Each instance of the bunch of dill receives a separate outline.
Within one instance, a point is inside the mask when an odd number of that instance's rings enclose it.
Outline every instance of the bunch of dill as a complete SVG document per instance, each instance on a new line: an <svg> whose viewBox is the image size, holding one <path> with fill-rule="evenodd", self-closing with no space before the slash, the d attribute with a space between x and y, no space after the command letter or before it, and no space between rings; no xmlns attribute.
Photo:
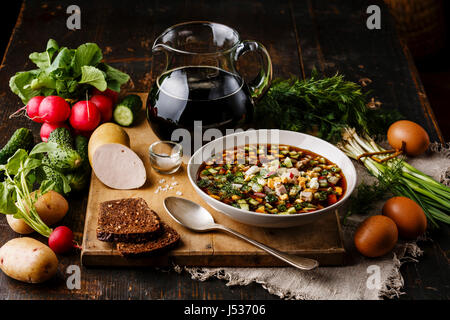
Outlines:
<svg viewBox="0 0 450 320"><path fill-rule="evenodd" d="M341 139L342 132L345 127L354 128L360 133L367 133L371 135L385 134L388 126L399 118L398 112L381 110L381 108L373 109L367 107L367 93L363 93L360 85L350 81L346 81L342 75L337 74L331 77L319 78L317 71L313 70L311 78L302 80L295 78L274 80L271 86L265 95L257 104L255 108L255 126L259 128L272 128L295 131L313 134L332 143L338 143Z"/></svg>

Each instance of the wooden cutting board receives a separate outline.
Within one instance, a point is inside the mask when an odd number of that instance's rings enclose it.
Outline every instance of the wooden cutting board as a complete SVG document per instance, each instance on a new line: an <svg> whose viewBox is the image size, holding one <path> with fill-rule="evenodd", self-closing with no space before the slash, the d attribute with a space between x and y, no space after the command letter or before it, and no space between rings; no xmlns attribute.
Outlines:
<svg viewBox="0 0 450 320"><path fill-rule="evenodd" d="M144 110L142 110L142 120L132 128L125 128L130 137L131 147L140 157L144 162L147 172L147 181L142 188L134 190L114 190L104 185L92 174L84 229L81 259L84 266L164 266L173 263L183 266L238 266L243 267L266 266L285 266L283 262L245 242L223 232L195 233L179 225L166 213L162 203L164 198L168 196L175 196L177 191L182 192L181 196L194 201L208 209L212 214L217 222L223 224L267 245L289 253L317 259L321 265L339 265L344 263L345 250L343 246L342 233L337 212L332 212L316 222L308 225L285 229L271 229L248 226L232 220L223 214L209 207L197 194L189 182L186 171L186 161L176 173L171 175L161 175L152 170L149 162L148 149L151 143L158 140L145 118ZM177 248L161 255L143 258L126 258L120 255L113 244L97 240L96 232L99 204L104 201L124 198L128 197L141 197L146 200L150 207L159 214L162 220L175 229L181 235L181 241ZM171 190L155 192L158 186L173 186ZM147 96L140 95L144 102Z"/></svg>

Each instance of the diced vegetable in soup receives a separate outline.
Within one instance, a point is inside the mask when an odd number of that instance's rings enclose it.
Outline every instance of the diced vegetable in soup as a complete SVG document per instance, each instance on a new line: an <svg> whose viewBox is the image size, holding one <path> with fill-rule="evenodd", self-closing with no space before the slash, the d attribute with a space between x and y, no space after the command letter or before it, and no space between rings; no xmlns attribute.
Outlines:
<svg viewBox="0 0 450 320"><path fill-rule="evenodd" d="M346 190L346 182L340 168L325 158L309 151L286 145L246 145L230 150L226 150L204 162L200 167L197 178L197 184L202 190L213 198L240 209L269 214L298 214L315 211L334 204L342 198Z"/></svg>

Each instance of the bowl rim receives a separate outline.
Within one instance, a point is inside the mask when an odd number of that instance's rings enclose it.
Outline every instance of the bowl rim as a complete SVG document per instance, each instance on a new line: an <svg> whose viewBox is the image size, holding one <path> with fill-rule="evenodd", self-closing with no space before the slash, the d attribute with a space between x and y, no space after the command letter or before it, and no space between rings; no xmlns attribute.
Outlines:
<svg viewBox="0 0 450 320"><path fill-rule="evenodd" d="M209 142L197 150L190 158L187 165L187 172L189 180L198 194L205 196L215 204L220 206L223 205L238 212L252 215L256 217L261 217L277 219L292 219L300 217L320 214L339 208L348 199L355 189L357 180L357 174L355 166L349 157L341 150L332 144L320 138L305 133L278 129L257 129L259 130L246 131L229 134ZM315 211L305 213L288 215L282 215L262 213L255 212L234 207L211 197L198 187L191 174L190 168L194 165L193 160L204 148L215 143L218 143L226 138L229 138L233 136L244 135L251 132L255 132L262 131L268 132L273 131L283 132L287 134L298 134L308 137L326 144L337 152L341 154L346 158L347 158L350 164L349 169L351 172L351 176L345 175L347 183L347 188L344 197L332 205ZM350 188L348 188L349 182L348 184L349 178L352 178L352 182ZM316 152L313 150L309 150L307 151ZM195 174L197 175L198 170Z"/></svg>

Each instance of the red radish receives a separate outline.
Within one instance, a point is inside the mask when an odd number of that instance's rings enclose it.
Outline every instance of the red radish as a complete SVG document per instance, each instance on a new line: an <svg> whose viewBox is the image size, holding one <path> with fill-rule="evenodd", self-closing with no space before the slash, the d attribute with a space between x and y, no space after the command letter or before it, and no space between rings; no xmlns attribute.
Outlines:
<svg viewBox="0 0 450 320"><path fill-rule="evenodd" d="M101 114L97 107L95 103L84 100L76 103L72 108L69 121L73 128L77 130L84 131L90 131L94 129L99 125L101 118Z"/></svg>
<svg viewBox="0 0 450 320"><path fill-rule="evenodd" d="M41 127L40 134L41 139L43 142L47 142L49 137L50 133L56 129L62 127L69 129L69 127L63 122L61 123L43 123Z"/></svg>
<svg viewBox="0 0 450 320"><path fill-rule="evenodd" d="M113 103L112 99L105 95L93 95L89 101L94 103L97 107L101 114L101 122L107 122L111 120L113 111Z"/></svg>
<svg viewBox="0 0 450 320"><path fill-rule="evenodd" d="M45 97L43 96L35 96L29 100L26 106L26 111L29 118L33 121L39 123L43 123L44 121L39 116L39 107L42 101Z"/></svg>
<svg viewBox="0 0 450 320"><path fill-rule="evenodd" d="M106 96L112 100L113 104L114 104L117 102L118 96L119 93L110 89L106 89L105 91L101 91L96 88L94 88L92 92L93 95L101 95Z"/></svg>
<svg viewBox="0 0 450 320"><path fill-rule="evenodd" d="M38 112L39 106L42 101L45 97L43 96L36 96L31 98L25 106L17 110L9 116L10 119L14 117L16 117L24 110L26 110L27 116L32 120L39 123L42 123L43 121L39 116Z"/></svg>
<svg viewBox="0 0 450 320"><path fill-rule="evenodd" d="M70 114L70 106L62 97L56 96L46 96L42 101L39 106L39 117L45 121L43 122L52 123L56 123L63 122L69 118Z"/></svg>
<svg viewBox="0 0 450 320"><path fill-rule="evenodd" d="M56 253L59 254L64 253L75 247L73 232L69 228L65 226L59 226L53 230L49 237L48 242L49 247Z"/></svg>

